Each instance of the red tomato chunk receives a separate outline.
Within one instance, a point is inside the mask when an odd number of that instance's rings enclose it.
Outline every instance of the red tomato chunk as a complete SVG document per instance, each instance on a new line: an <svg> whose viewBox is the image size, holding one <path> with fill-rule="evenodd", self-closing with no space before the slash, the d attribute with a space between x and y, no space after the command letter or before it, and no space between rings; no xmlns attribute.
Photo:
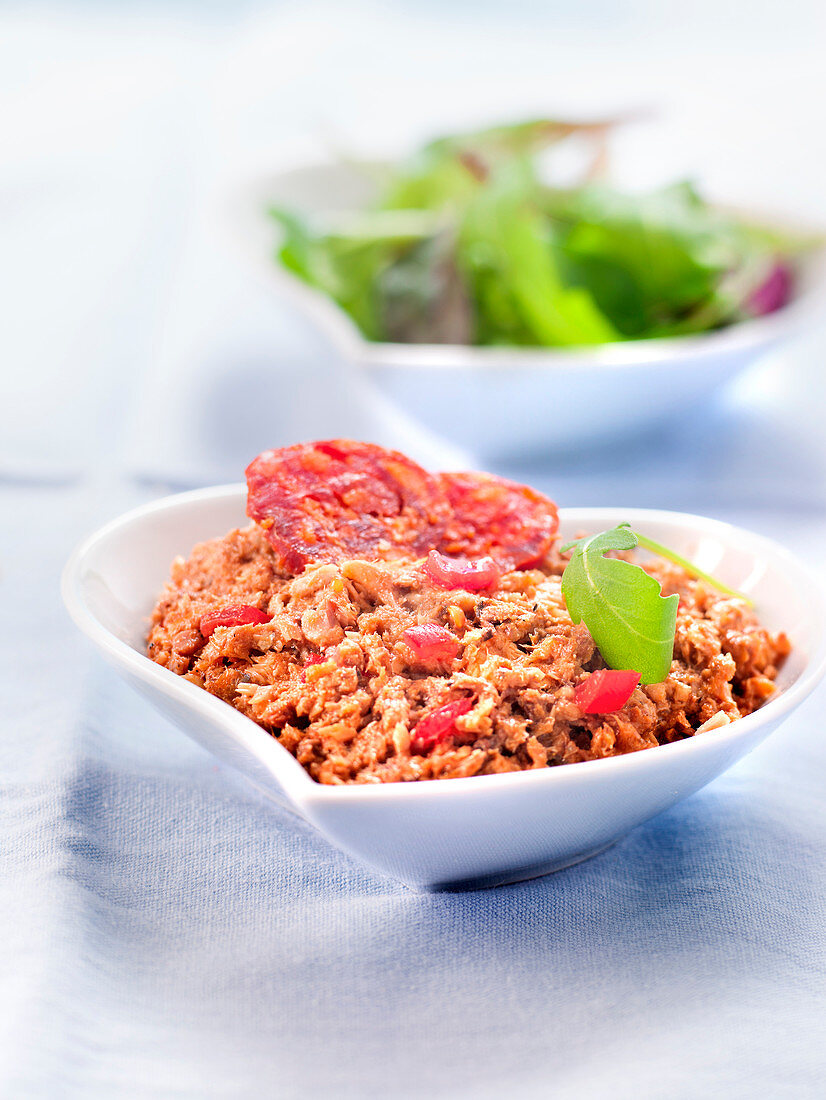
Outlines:
<svg viewBox="0 0 826 1100"><path fill-rule="evenodd" d="M452 659L458 654L460 647L459 641L449 630L437 623L429 623L411 627L404 631L403 638L419 659L448 660Z"/></svg>
<svg viewBox="0 0 826 1100"><path fill-rule="evenodd" d="M500 579L500 570L495 561L489 557L465 561L447 558L435 550L430 550L423 570L437 586L447 589L462 589L472 592L476 592L496 588Z"/></svg>
<svg viewBox="0 0 826 1100"><path fill-rule="evenodd" d="M221 609L207 613L200 618L199 627L201 634L209 638L218 627L234 627L242 625L268 623L272 617L268 614L251 605L232 605Z"/></svg>
<svg viewBox="0 0 826 1100"><path fill-rule="evenodd" d="M304 667L299 671L299 677L302 682L306 682L306 668L323 663L329 659L324 653L313 654L309 654L304 663Z"/></svg>
<svg viewBox="0 0 826 1100"><path fill-rule="evenodd" d="M416 726L411 744L411 752L420 755L428 752L437 745L460 734L455 725L456 718L469 712L473 706L473 699L465 698L447 704L427 714Z"/></svg>
<svg viewBox="0 0 826 1100"><path fill-rule="evenodd" d="M577 687L575 693L575 704L586 714L595 714L608 713L621 709L629 700L640 680L639 674L633 671L603 669L590 674Z"/></svg>

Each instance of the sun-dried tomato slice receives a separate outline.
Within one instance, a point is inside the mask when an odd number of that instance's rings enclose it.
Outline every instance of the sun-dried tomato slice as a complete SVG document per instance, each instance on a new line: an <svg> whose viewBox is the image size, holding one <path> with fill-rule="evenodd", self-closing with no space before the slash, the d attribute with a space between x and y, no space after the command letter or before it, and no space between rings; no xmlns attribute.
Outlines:
<svg viewBox="0 0 826 1100"><path fill-rule="evenodd" d="M539 564L550 549L558 528L558 515L556 505L542 494L526 486L490 474L462 472L440 474L440 480L453 514L444 538L438 549L447 554L470 558L491 557L505 569L529 568Z"/></svg>
<svg viewBox="0 0 826 1100"><path fill-rule="evenodd" d="M267 538L281 558L285 571L299 574L308 563L335 562L348 559L386 560L401 557L421 557L440 542L451 512L438 479L400 453L367 443L336 440L291 446L262 453L247 467L248 515L265 529Z"/></svg>

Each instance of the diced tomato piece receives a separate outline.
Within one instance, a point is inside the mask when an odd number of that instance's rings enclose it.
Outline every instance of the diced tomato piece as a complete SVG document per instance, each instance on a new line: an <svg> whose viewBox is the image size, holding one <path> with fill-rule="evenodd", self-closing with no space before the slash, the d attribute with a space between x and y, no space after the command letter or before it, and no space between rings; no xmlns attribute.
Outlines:
<svg viewBox="0 0 826 1100"><path fill-rule="evenodd" d="M474 560L463 560L447 558L436 550L431 550L428 555L423 570L437 586L447 589L462 589L472 592L478 592L495 588L499 582L501 574L499 566L490 556Z"/></svg>
<svg viewBox="0 0 826 1100"><path fill-rule="evenodd" d="M640 680L640 675L633 671L603 669L590 674L577 687L575 693L575 704L586 714L610 713L620 709L627 703Z"/></svg>
<svg viewBox="0 0 826 1100"><path fill-rule="evenodd" d="M404 631L403 638L417 656L424 660L448 660L453 658L458 654L460 647L458 639L445 627L436 623L428 623L411 627Z"/></svg>
<svg viewBox="0 0 826 1100"><path fill-rule="evenodd" d="M251 605L232 605L221 609L207 613L200 618L199 627L201 634L209 638L217 627L235 627L241 625L268 623L273 617Z"/></svg>
<svg viewBox="0 0 826 1100"><path fill-rule="evenodd" d="M427 714L416 726L411 744L411 752L421 755L428 752L438 744L453 737L459 737L455 724L456 719L470 711L474 704L471 698L463 698L447 704Z"/></svg>
<svg viewBox="0 0 826 1100"><path fill-rule="evenodd" d="M306 669L309 667L326 662L329 658L325 653L318 653L316 654L309 654L305 660L304 665L299 674L299 677L302 682L306 682Z"/></svg>

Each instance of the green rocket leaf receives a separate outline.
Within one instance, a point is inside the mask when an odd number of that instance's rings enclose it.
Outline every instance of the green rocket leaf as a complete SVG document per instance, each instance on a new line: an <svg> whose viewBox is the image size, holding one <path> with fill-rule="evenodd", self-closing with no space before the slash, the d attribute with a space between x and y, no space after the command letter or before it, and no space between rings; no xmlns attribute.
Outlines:
<svg viewBox="0 0 826 1100"><path fill-rule="evenodd" d="M615 669L632 670L640 675L642 683L659 683L667 677L671 666L679 598L676 594L663 598L658 582L640 567L621 559L604 557L607 551L629 551L639 544L638 536L628 526L621 526L571 543L562 550L574 550L562 576L562 592L573 623L584 622L608 666Z"/></svg>

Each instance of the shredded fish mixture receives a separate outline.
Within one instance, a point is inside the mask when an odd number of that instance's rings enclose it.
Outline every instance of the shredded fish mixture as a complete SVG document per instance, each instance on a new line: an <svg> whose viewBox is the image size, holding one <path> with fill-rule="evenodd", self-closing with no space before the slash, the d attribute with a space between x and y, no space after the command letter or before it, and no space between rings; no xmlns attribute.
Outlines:
<svg viewBox="0 0 826 1100"><path fill-rule="evenodd" d="M589 674L605 666L586 627L572 624L559 588L564 562L552 548L536 568L511 569L488 591L447 590L434 583L425 557L311 562L296 576L285 569L283 552L264 528L255 524L197 546L188 560L179 559L152 616L148 656L230 704L277 738L318 782L330 784L426 780L542 768L622 754L709 732L755 710L772 694L779 665L790 649L787 637L766 631L743 600L726 597L659 558L639 562L662 584L663 593L680 596L672 667L663 683L637 687L626 704L611 714L585 714L575 701L576 686Z"/></svg>

